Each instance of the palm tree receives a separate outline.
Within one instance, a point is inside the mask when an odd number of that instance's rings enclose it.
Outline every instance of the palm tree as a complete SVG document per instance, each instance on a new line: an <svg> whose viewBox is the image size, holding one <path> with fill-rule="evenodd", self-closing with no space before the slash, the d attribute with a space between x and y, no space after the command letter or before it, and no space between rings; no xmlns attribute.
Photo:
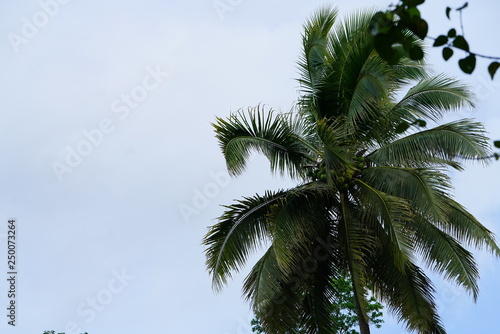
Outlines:
<svg viewBox="0 0 500 334"><path fill-rule="evenodd" d="M301 94L295 109L289 113L277 113L259 106L231 114L227 119L217 118L214 127L230 173L234 176L244 172L250 151L260 152L269 159L272 172L292 177L299 183L294 187L243 198L228 206L216 224L211 227L203 241L206 246L207 268L213 278L214 289L219 291L231 276L242 268L251 253L260 247L267 249L246 278L243 289L245 298L249 300L266 333L287 333L300 326L308 333L333 333L330 311L337 294L330 280L347 275L351 279L358 320L361 334L369 333L367 310L367 294L370 290L409 330L421 333L445 333L436 309L433 284L418 263L463 287L476 300L478 293L478 269L472 254L465 247L488 250L496 255L500 254L492 233L452 197L447 169L463 170L463 162L490 155L489 145L480 123L465 119L438 125L444 114L472 104L471 93L465 85L443 74L431 75L423 62L411 60L402 47L397 49L402 59L395 65L386 64L376 53L367 27L373 13L358 13L338 23L336 10L323 7L306 22L303 38L303 53L299 61ZM426 122L433 122L437 125L427 129Z"/></svg>

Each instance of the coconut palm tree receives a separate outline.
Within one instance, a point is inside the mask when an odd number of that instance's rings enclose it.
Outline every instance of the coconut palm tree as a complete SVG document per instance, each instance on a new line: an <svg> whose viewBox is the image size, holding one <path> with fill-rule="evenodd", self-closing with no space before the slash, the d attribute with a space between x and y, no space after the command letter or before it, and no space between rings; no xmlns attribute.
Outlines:
<svg viewBox="0 0 500 334"><path fill-rule="evenodd" d="M295 108L289 113L278 113L260 106L231 114L228 118L217 118L214 128L230 174L237 176L245 170L249 154L254 150L268 157L272 173L290 176L298 181L295 187L242 198L229 206L204 238L208 270L212 276L214 289L219 291L231 276L245 265L250 254L263 246L266 251L247 275L243 289L245 298L249 300L266 333L288 333L299 325L308 333L334 333L329 310L338 295L330 282L334 278L346 275L351 279L361 334L369 333L367 310L367 293L372 292L409 330L421 333L445 333L436 309L433 284L419 264L464 288L476 300L478 293L478 269L472 254L464 247L483 248L499 256L493 234L452 197L448 169L463 170L463 162L490 155L490 149L481 124L467 118L439 125L444 115L465 106L472 106L471 92L464 84L443 74L432 75L423 62L411 60L402 47L396 50L401 56L399 64L391 65L381 60L374 50L372 37L366 29L373 13L359 12L339 23L335 9L322 8L306 22L303 38L303 52L299 61L301 94ZM436 123L428 129L427 122Z"/></svg>

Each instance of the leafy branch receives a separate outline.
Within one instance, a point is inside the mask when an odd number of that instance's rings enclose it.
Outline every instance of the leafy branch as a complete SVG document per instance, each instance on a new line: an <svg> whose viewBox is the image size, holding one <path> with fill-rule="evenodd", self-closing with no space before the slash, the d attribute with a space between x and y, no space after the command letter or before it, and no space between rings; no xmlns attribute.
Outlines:
<svg viewBox="0 0 500 334"><path fill-rule="evenodd" d="M470 74L475 70L477 58L493 60L488 67L488 71L492 80L500 66L500 57L486 55L471 51L468 43L465 37L462 14L464 9L468 7L467 2L460 7L454 9L459 13L459 17L461 34L458 34L456 29L452 28L446 34L442 34L435 38L428 36L428 24L421 16L420 11L417 7L425 2L425 0L402 0L396 5L391 5L387 11L379 11L372 18L369 29L374 38L374 44L377 51L382 58L391 63L398 63L401 54L397 51L397 46L401 45L413 60L421 60L424 56L422 48L417 42L415 36L422 40L426 38L434 40L433 47L443 47L442 54L444 60L447 61L454 55L454 48L466 52L466 56L458 60L458 64L461 70L465 73ZM451 7L447 7L445 11L446 17L451 20L450 15L453 9Z"/></svg>

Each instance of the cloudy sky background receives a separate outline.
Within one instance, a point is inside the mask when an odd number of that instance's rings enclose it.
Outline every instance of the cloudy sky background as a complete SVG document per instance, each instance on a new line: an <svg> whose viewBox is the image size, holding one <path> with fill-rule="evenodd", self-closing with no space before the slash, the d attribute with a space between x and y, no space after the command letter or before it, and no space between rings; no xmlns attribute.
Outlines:
<svg viewBox="0 0 500 334"><path fill-rule="evenodd" d="M0 331L6 333L41 333L49 329L74 333L86 331L90 334L169 333L250 334L251 312L239 295L245 273L239 274L219 296L212 292L210 279L204 268L202 236L223 210L220 206L242 196L291 185L290 181L269 176L267 162L258 157L241 178L229 179L210 124L218 116L226 116L237 109L262 104L287 112L297 97L297 65L303 21L325 1L282 1L212 0L162 1L156 0L100 1L0 1L0 107L0 157L0 271ZM475 305L465 293L444 281L436 280L440 310L449 333L496 332L500 291L497 286L500 263L487 254L477 253L481 274L479 301ZM457 199L500 236L498 179L500 164L488 166L470 165L465 172L453 175ZM486 61L479 60L476 73L470 77L459 72L455 58L445 64L438 49L430 51L429 59L437 71L445 71L468 82L479 97L475 116L484 122L493 139L500 139L500 81L487 78ZM464 26L473 51L500 56L498 12L500 5L497 1L475 1L464 12ZM16 327L7 325L6 232L8 218L18 219L18 289ZM450 23L444 16L446 4L456 8L464 3L451 0L442 4L429 4L423 7L423 16L430 22L430 35L435 36L459 25L457 14ZM368 5L385 8L390 1L337 1L341 16ZM397 334L406 332L386 314L386 323L380 333ZM458 117L472 117L470 111L462 111ZM86 154L75 158L74 150Z"/></svg>

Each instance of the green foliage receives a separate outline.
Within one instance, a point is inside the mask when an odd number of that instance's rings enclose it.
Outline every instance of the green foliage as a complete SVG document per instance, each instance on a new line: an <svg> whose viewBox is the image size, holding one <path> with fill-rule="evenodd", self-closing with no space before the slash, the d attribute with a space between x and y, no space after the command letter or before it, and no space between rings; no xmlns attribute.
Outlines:
<svg viewBox="0 0 500 334"><path fill-rule="evenodd" d="M296 107L291 113L279 113L259 107L237 112L225 118L217 118L214 129L229 172L235 177L245 170L251 150L261 153L270 161L271 172L292 177L297 181L296 186L244 197L225 207L224 212L209 229L203 241L206 248L206 266L213 279L213 289L220 290L232 276L242 268L255 250L265 247L265 253L253 266L243 284L243 295L251 304L263 332L271 334L294 332L298 327L307 333L332 333L338 288L331 283L347 275L352 285L353 306L361 334L369 333L370 303L366 296L373 294L411 331L422 333L445 333L435 304L433 284L418 263L460 286L475 299L478 294L478 267L468 247L484 249L496 255L500 253L493 234L464 208L452 199L450 179L446 172L450 168L462 171L464 162L478 160L487 163L492 154L482 124L465 118L440 125L442 117L465 106L473 106L471 90L462 83L443 74L431 74L422 60L414 60L412 46L422 46L414 36L405 33L412 45L394 47L392 52L398 59L398 63L388 63L377 55L376 37L369 32L374 12L363 12L339 21L335 10L323 7L306 22L302 39L303 49L299 62L301 91ZM416 24L419 13L412 10L408 20ZM415 8L424 1L404 1Z"/></svg>
<svg viewBox="0 0 500 334"><path fill-rule="evenodd" d="M340 278L332 280L332 285L335 291L336 301L331 304L330 316L333 324L332 331L337 334L360 334L354 327L358 325L358 320L356 310L352 285L348 278L340 277ZM382 312L383 306L372 296L367 301L367 313L369 318L369 322L377 328L381 327L383 322L382 318L383 314ZM258 317L251 320L252 331L258 334L264 334L265 332L263 327L262 327ZM290 333L297 334L306 334L307 332L299 325Z"/></svg>
<svg viewBox="0 0 500 334"><path fill-rule="evenodd" d="M398 4L390 6L388 10L375 13L370 23L369 29L374 38L375 44L375 48L381 57L392 64L398 63L399 59L396 50L396 45L402 45L409 54L411 59L418 60L423 59L424 55L420 46L414 44L412 40L413 36L415 36L422 40L427 37L428 26L426 21L421 18L419 9L417 7L425 2L424 0L400 0ZM448 60L454 55L453 48L465 51L466 56L458 60L458 64L460 68L464 73L470 74L476 69L476 59L478 57L487 59L500 60L500 57L495 57L479 54L470 50L469 44L464 35L462 20L462 11L469 6L467 2L463 5L455 9L460 15L460 24L462 27L462 33L458 35L456 29L452 28L445 34L440 35L434 39L433 47L443 47L442 55L444 60ZM493 80L496 72L500 66L499 62L493 60L488 67L488 72ZM451 19L452 8L446 7L445 14L447 18Z"/></svg>

